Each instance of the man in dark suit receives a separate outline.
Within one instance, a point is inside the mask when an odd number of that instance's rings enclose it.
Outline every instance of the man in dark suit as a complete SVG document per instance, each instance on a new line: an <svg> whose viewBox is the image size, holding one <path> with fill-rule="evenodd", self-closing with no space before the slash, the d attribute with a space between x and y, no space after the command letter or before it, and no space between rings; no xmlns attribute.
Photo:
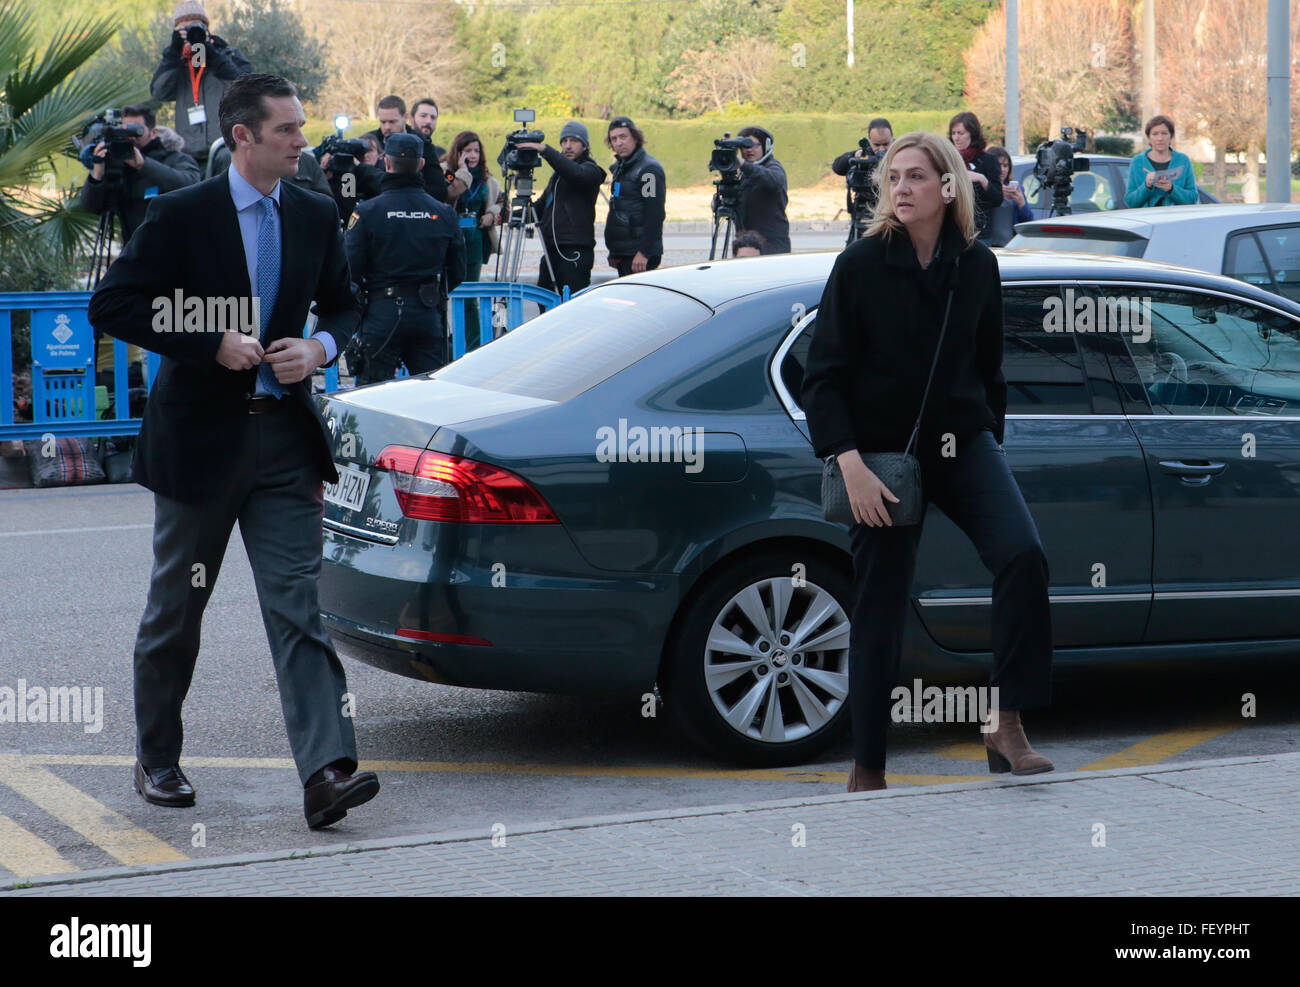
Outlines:
<svg viewBox="0 0 1300 987"><path fill-rule="evenodd" d="M153 199L143 223L101 283L90 303L89 318L95 329L162 354L163 360L146 410L134 467L136 480L155 493L154 561L149 596L134 652L137 734L136 789L153 805L192 806L195 792L178 765L183 735L181 712L199 649L201 619L236 519L253 570L293 754L304 786L304 811L311 829L329 825L376 794L380 784L372 772L357 772L355 740L343 668L318 618L317 581L321 564L322 480L337 481L325 424L308 390L312 371L333 361L356 329L360 317L333 202L292 184L306 140L302 107L291 84L274 75L246 75L233 82L220 101L220 128L233 157L227 173ZM310 340L301 336L312 298L320 321Z"/></svg>

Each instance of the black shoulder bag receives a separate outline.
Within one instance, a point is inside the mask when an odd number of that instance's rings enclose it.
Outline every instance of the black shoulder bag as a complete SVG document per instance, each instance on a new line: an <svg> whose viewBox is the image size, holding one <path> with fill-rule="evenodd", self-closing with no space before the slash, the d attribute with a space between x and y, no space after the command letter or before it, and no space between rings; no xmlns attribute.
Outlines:
<svg viewBox="0 0 1300 987"><path fill-rule="evenodd" d="M915 424L904 452L860 453L865 465L898 499L898 503L884 502L894 526L914 525L920 522L924 503L920 463L911 451L916 441L945 334L956 285L960 260L959 256L954 263L953 281L949 291L937 347ZM856 523L840 467L835 455L826 456L823 471L821 492L824 518L829 521L850 526Z"/></svg>

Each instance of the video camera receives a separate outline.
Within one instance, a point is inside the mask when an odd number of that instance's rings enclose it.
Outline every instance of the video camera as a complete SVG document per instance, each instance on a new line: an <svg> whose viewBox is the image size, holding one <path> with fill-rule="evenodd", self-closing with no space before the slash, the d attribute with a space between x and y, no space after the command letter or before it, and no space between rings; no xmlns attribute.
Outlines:
<svg viewBox="0 0 1300 987"><path fill-rule="evenodd" d="M521 149L518 145L526 143L545 143L544 131L523 129L522 127L506 135L506 144L503 154L504 168L517 173L520 177L531 178L534 170L542 165L541 153L533 149ZM527 107L514 110L514 118L517 123L523 124L535 122L535 111Z"/></svg>
<svg viewBox="0 0 1300 987"><path fill-rule="evenodd" d="M874 203L878 196L878 189L873 179L875 169L883 159L888 150L876 152L872 149L869 137L862 137L858 143L863 153L861 157L853 157L849 159L849 166L846 176L846 185L849 192L865 194Z"/></svg>
<svg viewBox="0 0 1300 987"><path fill-rule="evenodd" d="M1086 131L1082 128L1075 130L1069 127L1061 127L1062 138L1044 142L1037 147L1034 174L1041 185L1051 190L1053 195L1052 215L1070 214L1069 198L1073 188L1072 177L1075 172L1091 170L1089 159L1076 159L1075 154L1084 150L1086 146ZM1077 132L1077 138L1071 139Z"/></svg>
<svg viewBox="0 0 1300 987"><path fill-rule="evenodd" d="M88 170L95 166L94 150L101 141L106 143L105 172L104 180L112 185L120 182L125 161L133 159L136 149L133 139L145 136L145 128L138 124L123 125L122 120L122 111L118 109L108 109L87 123L81 135L73 138L74 149L69 149L68 154L77 157Z"/></svg>
<svg viewBox="0 0 1300 987"><path fill-rule="evenodd" d="M319 162L325 154L331 155L329 170L337 174L354 172L358 162L371 149L365 140L344 138L337 134L333 134L326 137L312 152Z"/></svg>
<svg viewBox="0 0 1300 987"><path fill-rule="evenodd" d="M708 166L708 171L719 171L722 181L739 181L739 161L737 155L739 150L753 146L756 142L752 137L732 138L729 132L724 132L724 138L714 140L714 148Z"/></svg>

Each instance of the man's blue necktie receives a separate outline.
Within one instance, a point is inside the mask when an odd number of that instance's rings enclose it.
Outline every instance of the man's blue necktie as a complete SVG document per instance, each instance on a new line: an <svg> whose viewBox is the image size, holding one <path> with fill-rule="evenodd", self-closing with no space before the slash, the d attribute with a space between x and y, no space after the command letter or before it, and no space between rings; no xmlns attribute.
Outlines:
<svg viewBox="0 0 1300 987"><path fill-rule="evenodd" d="M280 276L280 243L279 224L275 201L268 196L260 199L262 214L258 229L257 250L257 294L259 298L260 332L260 342L265 346L268 327L277 296ZM267 393L278 398L285 396L286 389L275 377L274 371L269 363L259 363L258 374L259 382Z"/></svg>

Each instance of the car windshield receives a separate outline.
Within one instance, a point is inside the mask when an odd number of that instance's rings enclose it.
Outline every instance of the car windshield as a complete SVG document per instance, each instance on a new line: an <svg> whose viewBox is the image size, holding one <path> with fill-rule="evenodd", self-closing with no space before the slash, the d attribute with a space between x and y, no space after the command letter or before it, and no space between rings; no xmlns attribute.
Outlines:
<svg viewBox="0 0 1300 987"><path fill-rule="evenodd" d="M536 317L489 344L468 353L432 375L437 379L489 390L556 401L564 401L600 383L708 319L712 310L690 297L652 285L615 283L594 288Z"/></svg>

